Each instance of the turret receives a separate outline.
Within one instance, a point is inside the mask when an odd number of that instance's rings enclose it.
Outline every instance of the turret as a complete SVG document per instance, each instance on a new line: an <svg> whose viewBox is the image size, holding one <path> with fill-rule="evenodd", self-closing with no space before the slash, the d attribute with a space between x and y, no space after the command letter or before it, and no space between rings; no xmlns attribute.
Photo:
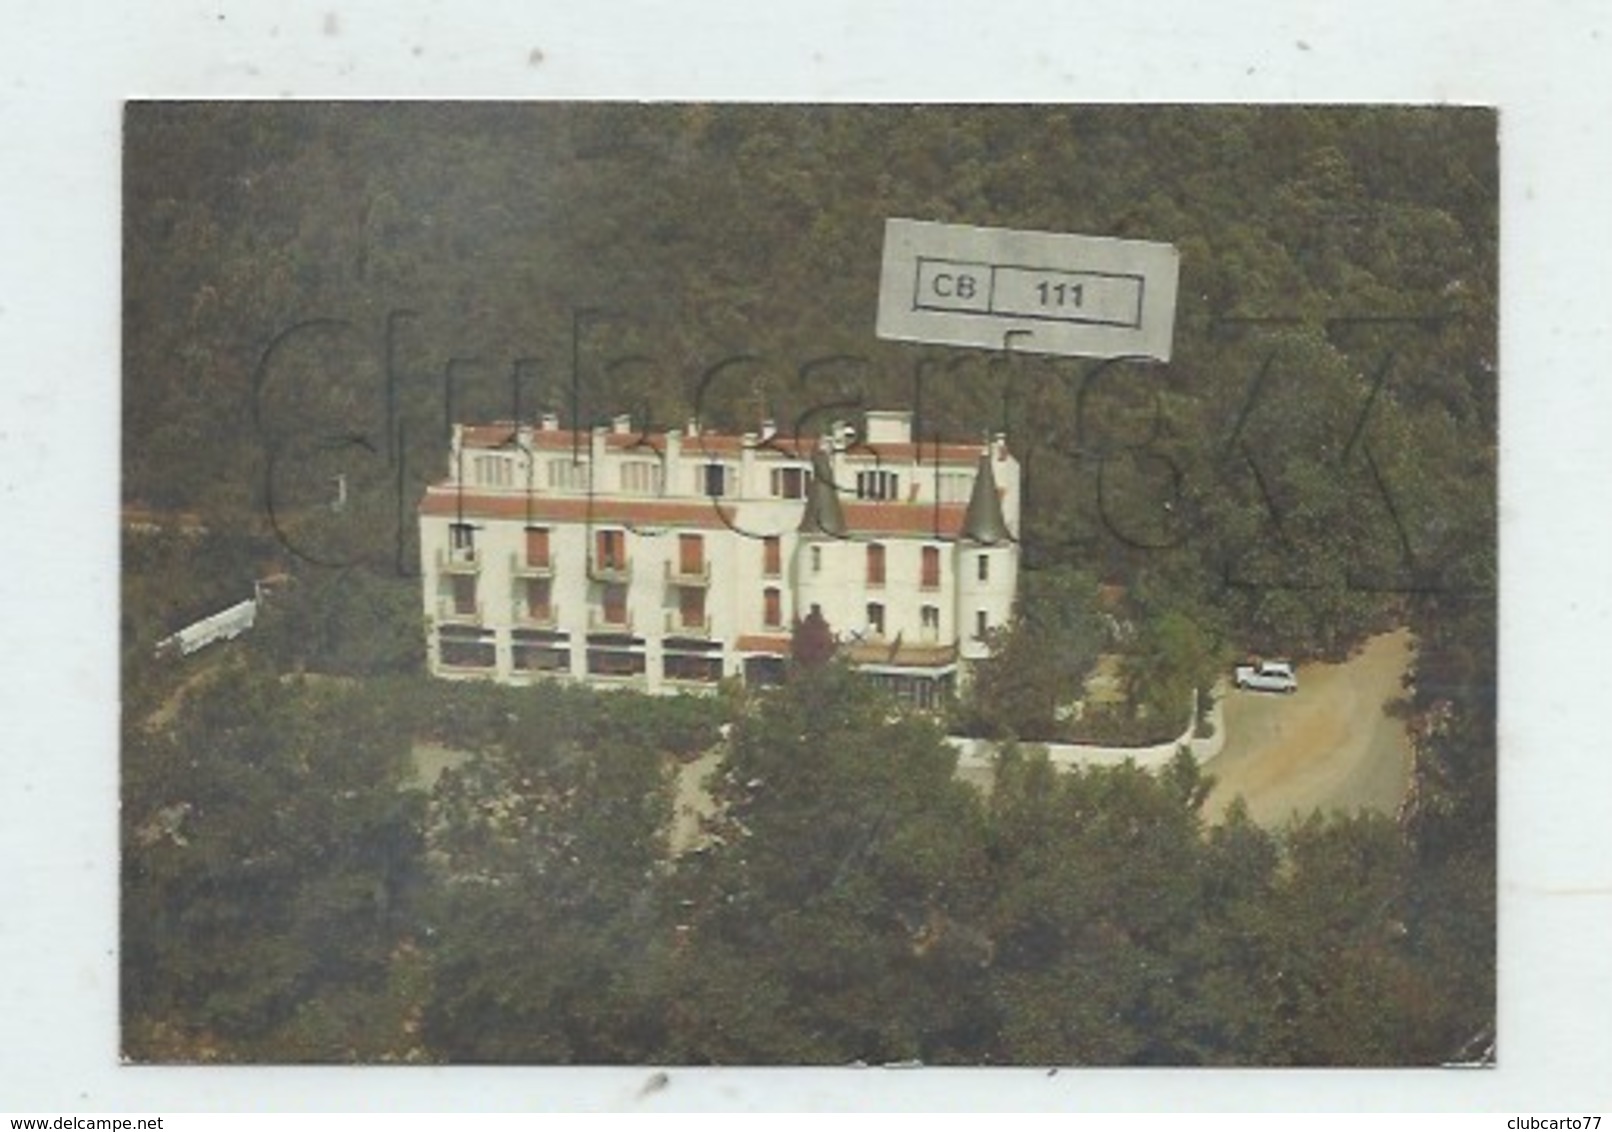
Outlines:
<svg viewBox="0 0 1612 1132"><path fill-rule="evenodd" d="M1010 542L1012 538L1004 516L989 454L981 454L978 463L978 470L972 489L960 534L962 539L989 546Z"/></svg>
<svg viewBox="0 0 1612 1132"><path fill-rule="evenodd" d="M858 580L847 559L853 545L846 539L848 530L828 453L820 448L813 453L812 473L799 526L795 552L795 602L797 611L804 617L816 608L836 628L861 622L854 614L855 603L851 598L851 589Z"/></svg>
<svg viewBox="0 0 1612 1132"><path fill-rule="evenodd" d="M1018 546L1007 523L993 468L993 454L988 450L981 455L956 546L957 596L956 623L959 630L959 653L965 661L976 661L989 655L989 634L1006 627L1012 616L1018 572Z"/></svg>

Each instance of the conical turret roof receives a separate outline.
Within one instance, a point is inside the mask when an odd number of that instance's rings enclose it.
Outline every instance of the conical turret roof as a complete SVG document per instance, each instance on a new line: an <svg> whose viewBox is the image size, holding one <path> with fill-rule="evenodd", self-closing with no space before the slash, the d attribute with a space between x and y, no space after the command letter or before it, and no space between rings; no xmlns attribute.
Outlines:
<svg viewBox="0 0 1612 1132"><path fill-rule="evenodd" d="M961 533L962 538L985 545L993 545L1012 540L1004 517L989 454L980 455L978 471L964 517Z"/></svg>
<svg viewBox="0 0 1612 1132"><path fill-rule="evenodd" d="M800 533L807 535L825 535L842 539L846 534L847 529L827 455L821 448L813 453L812 477L806 495L806 504L798 529Z"/></svg>

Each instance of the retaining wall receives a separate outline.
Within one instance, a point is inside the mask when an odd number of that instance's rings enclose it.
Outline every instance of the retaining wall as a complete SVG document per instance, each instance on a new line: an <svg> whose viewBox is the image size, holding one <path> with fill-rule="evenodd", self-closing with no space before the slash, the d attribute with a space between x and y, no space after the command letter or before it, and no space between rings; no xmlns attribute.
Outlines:
<svg viewBox="0 0 1612 1132"><path fill-rule="evenodd" d="M1175 756L1179 748L1186 746L1200 765L1219 753L1225 744L1224 704L1225 688L1217 686L1208 719L1213 733L1207 737L1196 737L1197 699L1195 692L1187 727L1177 739L1145 747L1129 747L1056 743L1028 743L1020 745L1045 749L1050 764L1061 769L1120 766L1130 761L1144 770L1155 771L1167 765ZM946 742L958 752L959 769L988 769L994 765L999 744L993 740L948 736Z"/></svg>

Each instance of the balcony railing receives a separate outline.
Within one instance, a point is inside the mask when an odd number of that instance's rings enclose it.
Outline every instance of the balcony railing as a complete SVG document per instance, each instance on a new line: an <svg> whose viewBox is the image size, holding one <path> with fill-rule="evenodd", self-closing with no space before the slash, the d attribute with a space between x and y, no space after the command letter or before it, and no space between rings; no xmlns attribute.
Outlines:
<svg viewBox="0 0 1612 1132"><path fill-rule="evenodd" d="M483 625L483 607L479 599L471 610L462 610L452 599L440 598L437 604L437 623L445 625Z"/></svg>
<svg viewBox="0 0 1612 1132"><path fill-rule="evenodd" d="M633 630L633 618L630 612L623 612L618 619L610 619L605 610L593 605L589 610L588 621L588 629L590 633L630 634Z"/></svg>
<svg viewBox="0 0 1612 1132"><path fill-rule="evenodd" d="M554 570L552 560L545 560L541 562L533 562L523 555L512 553L510 557L510 573L512 577L541 579L554 577Z"/></svg>
<svg viewBox="0 0 1612 1132"><path fill-rule="evenodd" d="M476 573L480 568L480 554L474 547L460 547L458 548L438 548L435 557L436 568L439 573Z"/></svg>
<svg viewBox="0 0 1612 1132"><path fill-rule="evenodd" d="M676 636L692 638L710 638L712 629L712 622L709 612L694 620L687 620L680 610L668 610L665 617L665 633L670 636Z"/></svg>
<svg viewBox="0 0 1612 1132"><path fill-rule="evenodd" d="M559 606L551 604L545 607L534 608L524 601L516 601L513 608L513 620L516 627L532 629L554 629L558 627L560 616Z"/></svg>
<svg viewBox="0 0 1612 1132"><path fill-rule="evenodd" d="M590 559L589 566L590 576L593 580L625 584L631 581L633 572L631 556L620 559L602 560L596 556Z"/></svg>
<svg viewBox="0 0 1612 1132"><path fill-rule="evenodd" d="M711 579L710 559L705 559L691 568L683 561L669 561L664 564L666 584L674 586L691 587L709 587Z"/></svg>

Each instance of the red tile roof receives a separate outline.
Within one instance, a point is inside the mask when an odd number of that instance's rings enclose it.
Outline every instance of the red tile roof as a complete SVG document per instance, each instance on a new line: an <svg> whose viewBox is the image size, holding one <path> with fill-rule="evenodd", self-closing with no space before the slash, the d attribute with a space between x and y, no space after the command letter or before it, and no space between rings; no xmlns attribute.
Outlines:
<svg viewBox="0 0 1612 1132"><path fill-rule="evenodd" d="M534 494L498 495L456 490L450 486L440 485L429 488L419 507L421 515L488 519L609 523L643 527L666 526L721 529L734 523L734 508L705 501L638 500L602 497L589 498L561 497Z"/></svg>
<svg viewBox="0 0 1612 1132"><path fill-rule="evenodd" d="M735 643L735 650L739 652L750 652L774 655L789 655L791 648L791 638L787 636L756 634L743 634L738 637Z"/></svg>
<svg viewBox="0 0 1612 1132"><path fill-rule="evenodd" d="M982 454L983 446L979 444L942 443L938 445L926 442L922 444L906 443L870 444L850 450L850 455L875 456L883 463L908 463L931 464L937 462L950 464L955 463L973 466Z"/></svg>
<svg viewBox="0 0 1612 1132"><path fill-rule="evenodd" d="M846 655L854 664L873 664L903 667L924 667L935 668L949 666L955 662L958 654L955 646L943 645L908 644L901 642L881 642L876 641L851 644L845 648Z"/></svg>
<svg viewBox="0 0 1612 1132"><path fill-rule="evenodd" d="M888 534L929 535L936 538L954 539L961 530L966 508L964 504L861 502L846 501L841 505L847 527L852 534Z"/></svg>
<svg viewBox="0 0 1612 1132"><path fill-rule="evenodd" d="M449 483L431 486L418 507L421 515L473 519L548 522L594 522L650 527L656 526L719 529L736 526L736 508L704 500L634 499L611 496L580 497L539 494L498 494L456 489ZM961 531L967 506L953 503L945 504L844 501L842 506L849 536L878 535L928 537L943 540L954 540Z"/></svg>
<svg viewBox="0 0 1612 1132"><path fill-rule="evenodd" d="M682 452L686 455L736 456L744 449L743 437L732 434L707 432L695 437L683 436L681 442ZM809 459L817 444L816 436L792 437L777 435L767 441L756 440L755 449L761 459Z"/></svg>
<svg viewBox="0 0 1612 1132"><path fill-rule="evenodd" d="M872 461L889 464L956 464L973 466L984 448L979 444L950 443L924 444L904 443L864 444L847 449L843 457L853 461ZM510 422L463 425L460 440L465 448L515 451L520 447L516 425ZM681 450L685 456L696 454L717 457L736 457L744 448L744 437L731 433L705 432L695 437L681 435ZM590 450L591 436L587 430L533 428L530 432L529 448L544 451ZM793 436L778 435L767 441L755 443L759 458L807 459L818 444L817 435ZM624 433L606 432L605 447L611 450L638 448L664 452L667 431L634 429Z"/></svg>

